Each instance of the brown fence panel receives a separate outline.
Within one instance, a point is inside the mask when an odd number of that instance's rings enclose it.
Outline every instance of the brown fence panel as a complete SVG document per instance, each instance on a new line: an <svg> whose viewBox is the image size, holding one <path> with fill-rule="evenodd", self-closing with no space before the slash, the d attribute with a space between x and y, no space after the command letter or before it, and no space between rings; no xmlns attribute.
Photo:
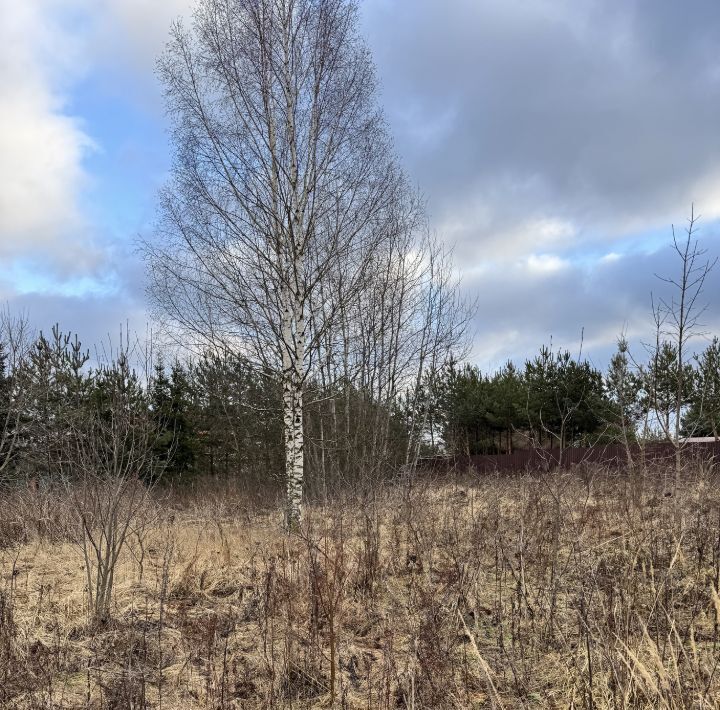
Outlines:
<svg viewBox="0 0 720 710"><path fill-rule="evenodd" d="M590 447L580 447L561 449L537 449L519 450L509 454L444 457L430 457L418 461L418 468L423 471L446 472L452 469L464 470L471 469L477 473L508 472L567 469L586 464L594 464L622 468L628 465L628 452L625 446L615 444ZM630 447L630 454L634 462L641 462L643 455L646 464L657 465L674 462L675 448L671 442L646 444L644 450L638 445ZM685 459L720 460L720 441L714 442L691 442L682 447Z"/></svg>

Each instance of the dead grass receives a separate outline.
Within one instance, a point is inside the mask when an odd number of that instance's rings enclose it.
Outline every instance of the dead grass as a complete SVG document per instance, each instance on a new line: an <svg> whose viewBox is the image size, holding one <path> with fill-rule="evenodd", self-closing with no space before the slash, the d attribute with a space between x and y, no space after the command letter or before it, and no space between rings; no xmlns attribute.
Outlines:
<svg viewBox="0 0 720 710"><path fill-rule="evenodd" d="M301 534L289 537L281 533L282 509L260 510L230 488L220 495L162 496L124 554L118 572L111 620L99 627L91 625L82 555L66 535L64 499L46 493L14 492L0 511L0 706L11 708L322 708L720 708L720 596L720 488L712 471L689 471L680 498L665 496L662 471L631 482L626 476L602 471L377 487L309 508Z"/></svg>

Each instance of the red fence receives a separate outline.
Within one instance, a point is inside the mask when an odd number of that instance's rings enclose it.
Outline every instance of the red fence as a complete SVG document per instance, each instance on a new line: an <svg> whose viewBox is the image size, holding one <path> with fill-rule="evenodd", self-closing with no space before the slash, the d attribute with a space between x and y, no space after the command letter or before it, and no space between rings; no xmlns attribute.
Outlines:
<svg viewBox="0 0 720 710"><path fill-rule="evenodd" d="M589 463L622 468L628 464L628 452L624 445L602 445L602 446L559 449L541 449L519 450L511 454L446 457L433 457L419 460L418 467L423 470L446 471L452 468L465 469L470 468L479 473L506 471L566 469ZM674 463L675 447L670 443L646 444L644 451L638 446L630 447L630 454L634 462L640 462L643 457L647 464ZM713 442L694 442L683 445L682 454L685 460L699 459L720 461L720 441Z"/></svg>

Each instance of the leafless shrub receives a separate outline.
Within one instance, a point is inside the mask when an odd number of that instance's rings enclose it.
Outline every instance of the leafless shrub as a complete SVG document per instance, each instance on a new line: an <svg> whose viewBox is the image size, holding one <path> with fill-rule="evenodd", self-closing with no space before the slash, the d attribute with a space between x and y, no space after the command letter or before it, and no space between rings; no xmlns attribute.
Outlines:
<svg viewBox="0 0 720 710"><path fill-rule="evenodd" d="M121 553L132 536L142 545L143 525L138 523L142 511L147 513L149 492L159 475L159 465L152 452L157 436L157 426L147 408L136 374L131 368L127 350L122 350L116 359L100 369L95 376L90 406L82 416L75 418L66 438L63 465L75 519L74 540L81 548L85 565L88 601L92 623L105 623L109 617L116 568Z"/></svg>

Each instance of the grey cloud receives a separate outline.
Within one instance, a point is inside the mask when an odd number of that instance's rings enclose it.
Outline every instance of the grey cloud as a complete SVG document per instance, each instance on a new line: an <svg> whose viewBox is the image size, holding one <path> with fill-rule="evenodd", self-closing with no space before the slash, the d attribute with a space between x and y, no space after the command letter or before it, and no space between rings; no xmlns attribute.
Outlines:
<svg viewBox="0 0 720 710"><path fill-rule="evenodd" d="M455 245L468 293L478 298L480 308L476 321L475 358L482 364L496 366L509 357L523 358L552 336L555 343L576 350L584 326L586 350L604 364L622 327L639 342L650 335L649 296L661 286L652 273L671 273L674 266L669 249L647 254L648 233L670 242L670 222L683 224L693 200L704 215L702 234L712 253L720 253L717 223L720 211L720 5L714 0L693 0L683 3L636 0L614 4L593 0L450 0L440 3L433 0L367 0L363 5L365 27L384 89L382 97L401 157L428 198L434 228ZM720 330L720 274L716 273L708 287L710 327ZM549 256L568 263L550 274L527 269L528 258ZM601 264L598 259L609 250L625 254L621 259Z"/></svg>
<svg viewBox="0 0 720 710"><path fill-rule="evenodd" d="M584 353L600 367L605 367L614 348L617 336L624 330L639 358L644 356L644 345L652 341L654 328L651 312L651 296L671 298L669 287L655 276L675 276L678 272L678 260L669 246L654 253L630 253L614 260L599 260L583 266L570 262L557 271L543 274L530 273L525 265L515 263L466 280L465 288L480 300L475 322L474 357L483 368L494 369L508 359L520 361L536 352L540 345L552 343L577 354L584 334ZM700 302L709 306L702 319L704 331L720 333L720 271L712 271ZM704 338L698 338L692 344L696 350L704 347ZM717 254L718 238L707 239Z"/></svg>
<svg viewBox="0 0 720 710"><path fill-rule="evenodd" d="M131 333L144 339L151 325L151 318L145 303L145 290L146 278L143 264L126 244L108 250L104 282L97 283L94 292L86 292L79 295L69 295L63 291L61 283L57 289L51 278L45 290L18 294L5 284L0 290L0 301L9 306L11 312L25 315L34 331L49 333L54 325L58 324L63 331L77 334L79 338L93 353L96 346L107 345L109 337L116 344L121 329L128 328Z"/></svg>
<svg viewBox="0 0 720 710"><path fill-rule="evenodd" d="M412 3L370 1L364 5L366 27L385 89L383 98L401 153L414 177L427 192L438 227L450 224L463 252L481 258L484 250L501 256L508 232L531 232L515 241L516 251L523 252L532 236L532 219L567 220L584 240L616 236L665 224L693 199L702 203L707 214L720 214L720 133L716 130L720 109L720 62L716 54L720 24L720 4L706 0L660 4L647 0L624 3L517 1L498 0L487 2L418 0Z"/></svg>

